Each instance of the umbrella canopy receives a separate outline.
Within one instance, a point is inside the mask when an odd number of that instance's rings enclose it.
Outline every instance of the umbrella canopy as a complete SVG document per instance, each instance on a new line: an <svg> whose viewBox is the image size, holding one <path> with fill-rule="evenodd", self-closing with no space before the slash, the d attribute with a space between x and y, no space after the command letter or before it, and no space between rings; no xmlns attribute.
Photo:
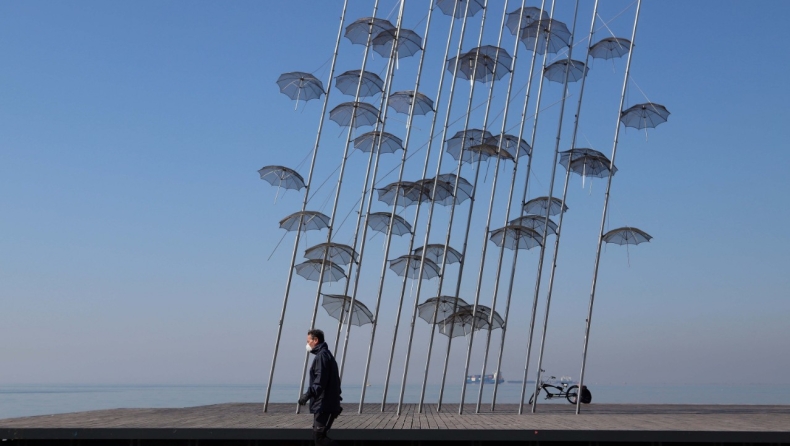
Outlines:
<svg viewBox="0 0 790 446"><path fill-rule="evenodd" d="M521 30L529 26L537 20L544 19L548 19L548 15L546 11L536 7L526 7L522 8L519 8L507 14L507 18L506 25L513 35L517 35L519 31L518 27L520 18L521 16Z"/></svg>
<svg viewBox="0 0 790 446"><path fill-rule="evenodd" d="M392 234L400 236L411 232L411 225L402 217L395 214L393 220L393 214L388 212L378 212L374 213L370 213L366 220L369 227L374 230L379 232L386 233L388 230L390 223L391 218L392 220Z"/></svg>
<svg viewBox="0 0 790 446"><path fill-rule="evenodd" d="M424 249L425 251L425 258L430 260L437 264L441 264L444 256L445 248L444 244L429 244L424 247L419 247L413 250L414 255L421 256ZM447 259L446 263L450 264L461 262L463 257L461 253L449 246L447 246Z"/></svg>
<svg viewBox="0 0 790 446"><path fill-rule="evenodd" d="M322 82L311 74L303 72L291 72L280 75L277 81L280 91L291 99L298 101L300 100L307 101L318 98L325 93Z"/></svg>
<svg viewBox="0 0 790 446"><path fill-rule="evenodd" d="M273 186L280 187L287 189L299 190L305 187L304 179L295 170L282 166L271 165L273 166L266 166L258 170L261 179L266 181Z"/></svg>
<svg viewBox="0 0 790 446"><path fill-rule="evenodd" d="M485 143L499 147L510 155L511 158L519 158L523 156L531 156L531 148L526 141L513 135L505 134L500 134L488 139Z"/></svg>
<svg viewBox="0 0 790 446"><path fill-rule="evenodd" d="M422 49L421 45L422 41L421 37L415 32L411 30L401 28L398 37L398 44L396 50L396 58L399 59L406 57L412 56ZM391 29L380 32L373 40L373 50L383 57L390 57L393 42L395 41L397 29Z"/></svg>
<svg viewBox="0 0 790 446"><path fill-rule="evenodd" d="M483 9L483 3L479 0L437 0L436 4L445 15L452 16L455 18L463 18L465 14L469 17L472 17ZM467 9L467 1L468 1L468 10Z"/></svg>
<svg viewBox="0 0 790 446"><path fill-rule="evenodd" d="M603 241L607 243L612 243L620 245L637 245L644 242L649 242L653 237L640 229L626 226L608 231L602 238Z"/></svg>
<svg viewBox="0 0 790 446"><path fill-rule="evenodd" d="M436 321L441 321L445 320L455 312L468 307L468 305L463 299L456 297L442 295L437 297L430 298L418 306L418 316L429 323L433 323L434 319L434 312L436 315Z"/></svg>
<svg viewBox="0 0 790 446"><path fill-rule="evenodd" d="M396 28L387 20L369 17L364 18L360 18L346 27L345 32L345 37L347 38L354 44L366 45L367 44L369 33L373 39L382 31Z"/></svg>
<svg viewBox="0 0 790 446"><path fill-rule="evenodd" d="M352 262L357 262L358 255L354 249L350 246L343 244L331 242L326 242L311 247L306 250L304 254L304 258L318 260L323 259L326 255L326 258L336 264L343 265L347 265Z"/></svg>
<svg viewBox="0 0 790 446"><path fill-rule="evenodd" d="M455 337L469 335L473 330L486 329L491 329L491 325L483 313L479 311L473 313L473 307L471 305L459 309L442 321L437 323L440 327L439 332L447 336ZM478 306L478 309L483 306Z"/></svg>
<svg viewBox="0 0 790 446"><path fill-rule="evenodd" d="M523 212L527 214L545 215L548 207L550 216L559 215L561 208L563 213L569 209L567 205L563 205L561 200L553 196L550 204L547 197L543 196L532 199L525 203L523 207Z"/></svg>
<svg viewBox="0 0 790 446"><path fill-rule="evenodd" d="M482 305L478 305L476 313L481 316L485 318L486 321L490 321L490 329L494 329L501 328L505 325L503 319L497 312L493 311L493 318L491 317L492 311L490 307Z"/></svg>
<svg viewBox="0 0 790 446"><path fill-rule="evenodd" d="M529 249L542 245L542 235L530 228L511 223L504 227L491 231L490 240L500 247L504 247L512 250L519 249Z"/></svg>
<svg viewBox="0 0 790 446"><path fill-rule="evenodd" d="M535 231L539 234L543 234L544 228L548 226L547 234L551 234L556 235L557 229L557 224L550 219L549 219L547 225L545 215L533 215L532 214L519 217L514 219L509 222L511 224L526 227Z"/></svg>
<svg viewBox="0 0 790 446"><path fill-rule="evenodd" d="M658 125L667 121L670 112L662 105L650 102L646 103L638 104L631 107L621 113L620 121L627 127L632 127L637 129L654 128Z"/></svg>
<svg viewBox="0 0 790 446"><path fill-rule="evenodd" d="M589 55L595 58L608 59L612 59L617 57L621 57L630 51L631 41L627 39L614 37L607 37L594 44L589 50Z"/></svg>
<svg viewBox="0 0 790 446"><path fill-rule="evenodd" d="M560 152L560 164L567 169L569 159L572 159L574 161L580 158L587 156L591 156L606 157L603 153L596 150L591 149L587 148L575 148L569 150Z"/></svg>
<svg viewBox="0 0 790 446"><path fill-rule="evenodd" d="M569 45L571 34L566 25L562 22L552 19L541 19L535 21L523 29L519 38L528 50L533 50L536 38L538 40L537 47L537 53L543 55L546 50L546 44L548 40L548 52L551 54L556 53Z"/></svg>
<svg viewBox="0 0 790 446"><path fill-rule="evenodd" d="M439 276L440 272L439 267L432 261L426 258L423 263L420 255L418 256L411 254L413 255L404 255L390 261L390 268L398 275L402 277L406 276L411 279L417 279L419 276L421 263L423 266L422 280L429 280Z"/></svg>
<svg viewBox="0 0 790 446"><path fill-rule="evenodd" d="M286 217L279 222L279 227L290 231L303 230L301 231L319 230L328 228L330 220L328 216L316 211L298 211Z"/></svg>
<svg viewBox="0 0 790 446"><path fill-rule="evenodd" d="M485 45L471 50L459 56L458 64L457 77L465 79L470 79L474 78L475 81L486 83L492 80L499 80L509 73L512 62L512 58L505 49L489 45ZM451 73L455 72L456 56L447 61L446 69Z"/></svg>
<svg viewBox="0 0 790 446"><path fill-rule="evenodd" d="M419 202L423 202L429 200L431 191L420 182L404 181L394 182L382 188L377 189L379 200L391 206L408 206Z"/></svg>
<svg viewBox="0 0 790 446"><path fill-rule="evenodd" d="M452 137L446 141L445 146L448 153L456 152L457 153L461 151L461 149L467 149L471 146L482 144L493 136L490 132L477 129L468 129L464 131L459 131Z"/></svg>
<svg viewBox="0 0 790 446"><path fill-rule="evenodd" d="M454 189L456 181L458 182L458 190L456 200L456 204L460 204L467 199L471 198L474 188L472 184L462 177L459 177L452 173L450 173L437 175L436 179L451 184Z"/></svg>
<svg viewBox="0 0 790 446"><path fill-rule="evenodd" d="M564 84L566 68L568 71L568 82L576 82L586 75L589 70L582 61L574 60L569 61L565 59L553 63L545 68L543 75L547 80Z"/></svg>
<svg viewBox="0 0 790 446"><path fill-rule="evenodd" d="M346 127L351 125L353 116L353 127L356 128L367 125L374 126L378 120L379 114L379 110L372 105L364 102L346 102L337 106L331 110L329 115L330 119L334 121L342 127Z"/></svg>
<svg viewBox="0 0 790 446"><path fill-rule="evenodd" d="M344 72L335 78L335 85L338 90L345 94L355 96L359 86L359 97L373 96L382 92L384 83L382 79L376 74L368 71L354 70Z"/></svg>
<svg viewBox="0 0 790 446"><path fill-rule="evenodd" d="M379 154L393 153L399 150L403 150L403 144L401 139L389 133L380 131L372 131L363 134L354 139L353 143L355 148L364 152L369 152L376 149L376 148L380 143Z"/></svg>
<svg viewBox="0 0 790 446"><path fill-rule="evenodd" d="M349 316L349 310L351 306L352 297L345 295L327 294L323 294L322 306L330 316L344 323ZM354 300L354 305L353 310L350 315L350 321L351 325L361 326L373 322L373 315L369 309L358 300Z"/></svg>
<svg viewBox="0 0 790 446"><path fill-rule="evenodd" d="M604 178L609 176L611 166L611 174L613 175L617 172L617 168L611 164L611 162L607 157L603 156L588 155L571 161L569 168L571 172L575 173L584 177L589 177Z"/></svg>
<svg viewBox="0 0 790 446"><path fill-rule="evenodd" d="M450 205L453 201L453 185L444 181L434 179L434 178L420 180L417 182L423 185L428 195L436 204L445 205ZM435 191L433 190L435 185Z"/></svg>
<svg viewBox="0 0 790 446"><path fill-rule="evenodd" d="M311 259L295 266L297 274L309 280L318 281L321 276L321 271L323 268L324 272L322 279L322 283L338 281L346 277L341 267L328 260L327 261Z"/></svg>
<svg viewBox="0 0 790 446"><path fill-rule="evenodd" d="M425 115L429 112L434 111L433 106L433 102L429 97L422 93L411 90L406 91L400 91L391 94L388 99L388 106L392 108L399 113L408 114L410 110L412 103L414 103L414 114L419 115Z"/></svg>

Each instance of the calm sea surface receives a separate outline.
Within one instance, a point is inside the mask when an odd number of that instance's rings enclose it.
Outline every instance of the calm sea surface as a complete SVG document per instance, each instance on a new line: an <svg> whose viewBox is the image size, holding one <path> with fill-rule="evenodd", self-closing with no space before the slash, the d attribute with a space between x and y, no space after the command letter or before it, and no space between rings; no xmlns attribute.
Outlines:
<svg viewBox="0 0 790 446"><path fill-rule="evenodd" d="M266 393L263 385L201 385L191 386L169 385L0 385L0 419L5 418L117 408L149 408L184 407L233 402L262 402ZM590 385L594 403L717 404L787 404L790 400L790 385ZM272 390L271 402L293 402L299 397L298 385L279 385ZM518 403L522 384L504 383L499 386L497 403ZM343 396L346 409L359 403L361 386L343 386ZM366 402L374 403L382 401L383 385L372 385L366 388ZM444 402L457 404L460 400L461 385L445 387ZM419 402L420 385L407 385L404 394L404 402ZM439 385L428 385L425 402L438 402ZM466 403L476 403L479 385L467 385ZM399 386L390 386L387 402L397 402L400 391ZM484 385L483 403L490 404L493 385ZM546 401L541 397L538 403L569 404L565 399ZM527 400L532 391L533 383L528 383Z"/></svg>

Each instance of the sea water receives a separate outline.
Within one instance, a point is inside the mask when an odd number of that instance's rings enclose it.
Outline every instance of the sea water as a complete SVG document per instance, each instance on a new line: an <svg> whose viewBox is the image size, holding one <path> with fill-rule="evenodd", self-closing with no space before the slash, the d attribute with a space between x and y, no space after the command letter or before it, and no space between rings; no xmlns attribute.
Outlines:
<svg viewBox="0 0 790 446"><path fill-rule="evenodd" d="M69 385L16 384L12 385L0 385L0 419L7 418L116 408L153 408L184 407L236 402L261 403L267 389L262 385ZM745 385L654 385L603 385L589 384L594 403L675 404L764 404L785 405L790 401L790 385L751 384ZM298 384L283 384L273 386L270 403L295 403L300 393ZM519 403L522 387L520 383L501 383L497 393L497 402L505 404ZM347 409L358 405L362 386L344 385L343 390L343 404ZM443 402L450 405L460 402L461 384L445 385ZM385 386L374 384L366 387L365 403L381 403ZM421 385L406 385L404 393L404 403L416 403L420 400ZM425 403L434 403L439 400L440 385L430 383L425 390ZM476 403L480 384L467 384L465 403ZM397 402L400 396L400 386L390 385L386 402ZM490 405L494 385L484 384L482 401L484 405ZM538 403L570 404L563 398L546 401L541 393ZM527 383L525 402L532 393L535 383Z"/></svg>

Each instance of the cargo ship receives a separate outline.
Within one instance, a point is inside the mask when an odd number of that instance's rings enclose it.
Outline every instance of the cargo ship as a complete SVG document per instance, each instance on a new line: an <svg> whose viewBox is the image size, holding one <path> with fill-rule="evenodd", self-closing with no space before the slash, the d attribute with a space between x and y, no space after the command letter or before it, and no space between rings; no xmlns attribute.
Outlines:
<svg viewBox="0 0 790 446"><path fill-rule="evenodd" d="M468 375L466 379L466 384L477 384L482 382L485 384L494 384L495 382L502 383L505 381L501 374L493 373L495 374L477 375Z"/></svg>

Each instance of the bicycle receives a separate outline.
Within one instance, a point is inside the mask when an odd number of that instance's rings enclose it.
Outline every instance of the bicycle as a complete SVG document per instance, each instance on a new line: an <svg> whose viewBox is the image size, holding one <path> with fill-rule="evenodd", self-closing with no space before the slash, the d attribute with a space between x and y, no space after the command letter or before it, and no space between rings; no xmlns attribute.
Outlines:
<svg viewBox="0 0 790 446"><path fill-rule="evenodd" d="M564 397L572 404L576 404L578 396L578 385L575 385L568 387L568 383L563 382L561 386L554 385L541 379L538 395L542 389L546 394L545 399L560 398ZM528 404L532 404L535 397L535 392L530 396ZM556 376L551 376L549 380L556 380ZM557 393L552 393L552 389L558 391ZM540 371L544 373L544 370ZM583 398L582 402L585 402Z"/></svg>

